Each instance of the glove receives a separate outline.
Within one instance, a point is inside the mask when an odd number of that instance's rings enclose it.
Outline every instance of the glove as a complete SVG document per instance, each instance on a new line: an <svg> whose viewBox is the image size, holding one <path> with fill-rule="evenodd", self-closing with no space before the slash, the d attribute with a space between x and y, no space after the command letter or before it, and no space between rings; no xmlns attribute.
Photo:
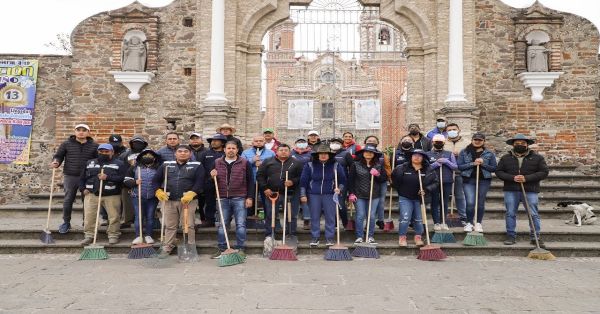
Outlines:
<svg viewBox="0 0 600 314"><path fill-rule="evenodd" d="M189 191L184 193L182 199L181 197L181 202L184 204L189 204L194 198L194 197L198 194L192 191Z"/></svg>
<svg viewBox="0 0 600 314"><path fill-rule="evenodd" d="M380 175L380 173L377 169L373 168L370 170L370 174L376 177Z"/></svg>
<svg viewBox="0 0 600 314"><path fill-rule="evenodd" d="M161 201L167 201L169 198L168 194L162 189L157 189L155 193L155 196Z"/></svg>
<svg viewBox="0 0 600 314"><path fill-rule="evenodd" d="M351 202L356 202L357 200L357 198L355 194L349 194L348 199Z"/></svg>

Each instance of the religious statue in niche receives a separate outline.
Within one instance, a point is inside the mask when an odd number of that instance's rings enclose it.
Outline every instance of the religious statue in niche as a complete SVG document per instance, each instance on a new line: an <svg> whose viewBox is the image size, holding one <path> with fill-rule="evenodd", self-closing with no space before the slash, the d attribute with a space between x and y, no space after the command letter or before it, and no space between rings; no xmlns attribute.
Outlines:
<svg viewBox="0 0 600 314"><path fill-rule="evenodd" d="M548 55L549 51L539 40L533 39L527 49L527 68L528 72L548 72Z"/></svg>
<svg viewBox="0 0 600 314"><path fill-rule="evenodd" d="M379 44L382 45L389 45L390 43L390 32L388 28L386 27L381 27L379 31L378 40L379 38Z"/></svg>
<svg viewBox="0 0 600 314"><path fill-rule="evenodd" d="M121 65L122 63L122 71L144 72L146 67L147 52L145 44L140 37L136 36L132 36L129 40L125 39L123 43Z"/></svg>

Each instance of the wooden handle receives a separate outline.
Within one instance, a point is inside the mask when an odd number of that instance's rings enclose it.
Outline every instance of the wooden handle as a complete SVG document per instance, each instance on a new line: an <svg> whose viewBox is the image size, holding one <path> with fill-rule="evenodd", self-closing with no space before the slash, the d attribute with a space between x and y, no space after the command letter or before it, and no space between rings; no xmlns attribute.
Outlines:
<svg viewBox="0 0 600 314"><path fill-rule="evenodd" d="M445 219L445 211L444 196L443 177L443 165L441 165L440 168L440 211L442 218L442 224L444 225L446 224Z"/></svg>
<svg viewBox="0 0 600 314"><path fill-rule="evenodd" d="M94 233L93 244L94 245L96 244L98 227L99 223L99 219L101 206L101 201L103 186L103 181L105 180L100 180L99 189L98 203L96 217L96 221ZM100 174L104 174L104 170L102 167L101 170Z"/></svg>
<svg viewBox="0 0 600 314"><path fill-rule="evenodd" d="M283 229L282 244L285 245L286 225L287 217L288 219L287 212L287 208L288 210L287 203L287 198L288 188L284 181L284 207L283 212L284 210L283 216L284 214L283 221ZM288 179L288 171L286 171L285 174L285 181L289 180Z"/></svg>
<svg viewBox="0 0 600 314"><path fill-rule="evenodd" d="M366 235L367 240L369 235L370 224L372 205L373 189L374 181L374 177L371 173L370 184L369 202L368 209ZM357 228L362 228L362 226L357 226Z"/></svg>
<svg viewBox="0 0 600 314"><path fill-rule="evenodd" d="M226 228L225 224L226 225L223 214L222 205L220 199L220 195L218 186L217 177L213 175L213 179L215 187L218 207L220 218L220 224L223 230L227 246L227 249L230 249L230 245Z"/></svg>
<svg viewBox="0 0 600 314"><path fill-rule="evenodd" d="M142 184L140 182L138 185L138 213L139 233L140 237L143 242L144 236L143 238L142 218L142 202L141 193L142 187L141 189ZM138 180L141 180L141 167L137 166L138 174Z"/></svg>
<svg viewBox="0 0 600 314"><path fill-rule="evenodd" d="M394 186L390 185L389 205L389 209L388 220L392 221L391 220L392 208L393 201L392 197L393 191L393 187ZM393 152L392 157L392 171L394 170L395 166L395 160L396 150L392 147ZM383 199L382 201L384 201Z"/></svg>
<svg viewBox="0 0 600 314"><path fill-rule="evenodd" d="M166 217L165 213L166 201L162 201L161 204L161 244L164 244L165 236L165 225L166 227L165 221L165 217ZM163 190L166 194L167 192L168 170L168 165L165 165L164 172L164 177Z"/></svg>
<svg viewBox="0 0 600 314"><path fill-rule="evenodd" d="M479 181L479 171L480 165L477 165L476 168L476 184L475 199L474 218L474 224L478 223L477 222L478 208L478 199Z"/></svg>
<svg viewBox="0 0 600 314"><path fill-rule="evenodd" d="M56 168L52 168L52 174L50 188L50 192L48 205L48 209L46 226L45 231L48 232L49 228L49 223L51 214L51 210L53 195L54 188L55 182L55 178Z"/></svg>
<svg viewBox="0 0 600 314"><path fill-rule="evenodd" d="M425 226L425 230L426 236L427 245L430 245L430 241L428 227L426 213L425 205L425 201L423 193L419 193L421 198L421 209L423 222ZM424 191L421 176L421 170L418 170L418 177L419 181L420 191Z"/></svg>
<svg viewBox="0 0 600 314"><path fill-rule="evenodd" d="M336 217L337 235L336 233L337 240L337 244L339 247L340 243L340 225L339 220L340 222L339 212L340 208L339 207L339 196L335 196L338 197L338 202L336 202ZM338 189L338 176L337 169L334 170L335 188Z"/></svg>

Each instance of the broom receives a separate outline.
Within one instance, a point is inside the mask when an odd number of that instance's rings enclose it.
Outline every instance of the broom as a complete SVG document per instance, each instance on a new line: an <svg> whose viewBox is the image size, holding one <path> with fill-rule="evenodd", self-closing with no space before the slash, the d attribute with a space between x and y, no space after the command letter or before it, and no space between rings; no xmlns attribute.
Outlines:
<svg viewBox="0 0 600 314"><path fill-rule="evenodd" d="M243 263L245 261L245 257L240 254L238 250L235 250L230 247L230 243L228 238L228 234L226 228L226 223L223 214L222 206L220 196L217 179L217 177L213 176L215 186L217 201L219 209L220 220L227 245L227 249L222 253L218 260L218 267L230 266Z"/></svg>
<svg viewBox="0 0 600 314"><path fill-rule="evenodd" d="M103 180L100 180L98 201L94 233L93 243L91 245L84 247L84 249L80 256L79 260L100 260L107 259L108 255L106 251L103 246L96 245L99 221L99 217L101 205L102 192L103 188ZM102 167L100 174L105 174Z"/></svg>
<svg viewBox="0 0 600 314"><path fill-rule="evenodd" d="M483 234L474 230L468 233L465 237L463 241L463 245L468 246L487 246L487 242ZM477 223L478 211L478 198L479 176L479 164L476 167L476 184L475 197L474 220L475 224Z"/></svg>
<svg viewBox="0 0 600 314"><path fill-rule="evenodd" d="M375 245L371 244L367 242L354 245L356 246L353 252L352 251L352 256L356 257L375 258L379 258L379 253L377 250ZM370 190L368 211L367 222L366 234L366 238L368 238L369 232L370 223L372 206L372 199L373 191L374 177L371 173L370 186ZM359 226L357 227L361 228L364 226Z"/></svg>
<svg viewBox="0 0 600 314"><path fill-rule="evenodd" d="M52 200L55 181L55 176L56 168L52 168L52 175L50 189L50 193L48 205L48 209L46 226L45 228L40 235L40 239L42 243L47 244L52 244L56 242L54 240L49 229L49 224L51 213Z"/></svg>
<svg viewBox="0 0 600 314"><path fill-rule="evenodd" d="M142 218L142 211L141 190L142 192L141 183L141 169L138 165L137 169L138 171L138 179L140 182L138 185L138 217L139 231L139 235L142 240L142 243L133 245L128 255L128 259L137 259L153 257L157 253L151 245L147 243L143 243L144 239L143 235ZM150 216L145 218L150 219Z"/></svg>
<svg viewBox="0 0 600 314"><path fill-rule="evenodd" d="M285 245L286 240L287 210L287 195L288 187L284 184L285 187L284 192L284 204L283 215L284 215L283 219L284 223L283 224L283 228L282 245L275 247L270 257L271 260L298 260L294 252L292 247ZM288 181L288 170L285 173L285 181Z"/></svg>
<svg viewBox="0 0 600 314"><path fill-rule="evenodd" d="M389 232L393 231L394 227L394 223L391 217L392 211L392 200L393 188L390 184L389 210L388 219L388 220L384 222L384 226L383 231L385 232ZM394 148L392 158L392 172L395 166L395 157L396 151Z"/></svg>
<svg viewBox="0 0 600 314"><path fill-rule="evenodd" d="M555 260L556 258L551 252L547 250L540 247L537 233L535 230L535 228L531 214L530 209L527 198L523 183L520 181L521 190L523 194L523 198L525 207L530 224L530 227L533 228L534 237L536 244L536 248L530 251L527 257L532 259L545 260Z"/></svg>
<svg viewBox="0 0 600 314"><path fill-rule="evenodd" d="M443 186L443 164L440 168L440 202L441 210L440 208L442 219L442 230L438 231L435 231L433 236L430 242L437 243L457 243L452 233L446 224L445 215L444 191Z"/></svg>
<svg viewBox="0 0 600 314"><path fill-rule="evenodd" d="M340 245L340 221L339 212L340 208L339 203L339 198L334 194L334 201L336 201L336 215L337 237L337 243L333 246L329 247L326 251L324 257L325 260L334 261L348 261L353 259L347 247ZM336 190L338 187L337 168L334 174L335 174L335 182Z"/></svg>
<svg viewBox="0 0 600 314"><path fill-rule="evenodd" d="M418 170L418 175L420 188L421 204L421 211L425 228L425 230L427 245L421 247L417 259L427 261L431 261L442 260L446 258L446 254L442 251L440 247L438 246L431 245L428 228L425 206L424 193L420 170Z"/></svg>
<svg viewBox="0 0 600 314"><path fill-rule="evenodd" d="M161 205L161 241L160 239L161 245L158 252L159 256L160 254L164 249L165 251L164 246L166 245L165 240L165 225L166 227L165 219L165 215L166 201L163 201ZM167 190L168 172L168 165L165 165L164 174L163 191L168 194Z"/></svg>
<svg viewBox="0 0 600 314"><path fill-rule="evenodd" d="M450 205L450 213L448 214L447 221L447 225L450 227L462 227L462 223L459 216L454 212L455 206L455 180L453 180L452 187L452 193Z"/></svg>
<svg viewBox="0 0 600 314"><path fill-rule="evenodd" d="M256 179L255 182L255 194L254 211L254 215L247 217L246 226L249 229L259 229L264 228L264 223L258 214L258 185Z"/></svg>

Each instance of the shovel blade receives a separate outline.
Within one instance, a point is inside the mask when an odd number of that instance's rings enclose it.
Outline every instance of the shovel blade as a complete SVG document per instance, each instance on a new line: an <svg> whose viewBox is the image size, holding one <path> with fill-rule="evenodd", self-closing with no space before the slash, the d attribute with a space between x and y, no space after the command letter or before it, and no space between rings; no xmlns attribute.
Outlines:
<svg viewBox="0 0 600 314"><path fill-rule="evenodd" d="M197 251L195 244L191 244L187 243L189 244L182 244L178 245L177 250L178 254L178 258L180 262L194 262L198 260L198 256Z"/></svg>

